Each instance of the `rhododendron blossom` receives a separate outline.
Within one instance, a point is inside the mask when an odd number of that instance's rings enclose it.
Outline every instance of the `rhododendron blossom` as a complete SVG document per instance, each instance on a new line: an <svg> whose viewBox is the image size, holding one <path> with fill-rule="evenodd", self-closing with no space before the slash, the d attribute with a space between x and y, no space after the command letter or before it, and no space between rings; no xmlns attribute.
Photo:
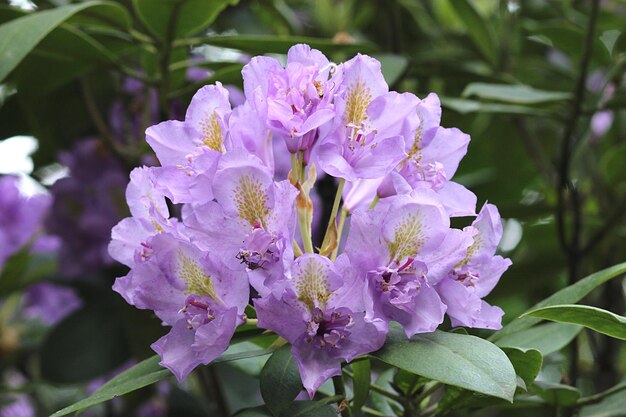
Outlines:
<svg viewBox="0 0 626 417"><path fill-rule="evenodd" d="M277 344L289 342L304 386L311 398L326 379L341 374L341 364L382 348L392 320L402 325L407 337L436 330L447 313L453 325L495 329L501 326L502 310L483 301L511 262L495 254L503 230L496 207L487 203L469 227L451 228L450 217L476 216L476 196L452 179L467 149L470 137L457 129L440 127L441 109L438 97L432 93L422 100L410 93L390 92L377 60L361 54L342 64L331 63L320 51L298 44L289 50L285 67L275 58L255 57L242 69L246 102L231 109L228 91L219 84L202 87L191 100L184 121L166 121L147 129L146 136L162 166L135 168L126 195L132 216L114 226L109 251L112 257L130 267L128 275L117 279L114 288L130 304L153 311L170 331L151 346L161 356L161 363L182 380L199 364L207 364L226 351L239 325L247 323L278 334ZM317 172L335 177L338 187L324 241L313 241L312 223L321 206L316 189ZM167 201L183 206L173 211Z"/></svg>

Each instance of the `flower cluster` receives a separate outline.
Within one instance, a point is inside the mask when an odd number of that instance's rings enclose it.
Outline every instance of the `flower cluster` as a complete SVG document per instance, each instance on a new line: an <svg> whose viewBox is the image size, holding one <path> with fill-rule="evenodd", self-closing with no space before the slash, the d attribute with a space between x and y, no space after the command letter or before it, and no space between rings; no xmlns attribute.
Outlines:
<svg viewBox="0 0 626 417"><path fill-rule="evenodd" d="M146 137L162 166L135 168L125 195L132 214L113 228L109 253L131 269L127 276L118 278L113 288L135 307L152 310L172 330L151 346L162 357L161 363L181 380L200 364L208 364L225 350L237 327L249 319L243 311L252 303L259 327L273 331L289 342L305 388L311 396L326 379L341 373L341 363L376 350L383 346L390 320L402 324L408 338L417 333L435 331L447 312L453 325L498 329L503 311L483 301L511 262L494 254L503 231L496 207L486 203L477 215L475 195L451 179L467 149L470 138L459 130L440 127L441 104L434 93L421 100L412 94L389 92L377 60L361 54L338 66L304 44L290 48L285 67L270 57L255 57L243 68L245 102L232 109L227 92L219 83L201 88L191 101L183 121L167 121L146 129ZM311 198L319 170L335 178L339 185L324 240L316 251L310 236L314 205ZM472 224L461 230L450 227L451 216L476 216ZM171 216L167 200L182 205L180 218ZM346 239L341 232L349 226Z"/></svg>
<svg viewBox="0 0 626 417"><path fill-rule="evenodd" d="M55 246L54 242L48 237L41 236L42 223L51 204L50 196L42 194L31 197L24 196L20 191L18 185L18 178L13 176L0 176L0 271L2 270L6 260L30 244L36 249L46 250L50 246Z"/></svg>
<svg viewBox="0 0 626 417"><path fill-rule="evenodd" d="M106 249L112 227L127 214L124 204L124 188L127 182L126 174L122 166L100 142L94 139L88 139L79 142L69 151L62 153L59 158L60 162L69 169L69 176L56 181L51 188L53 202L46 226L51 233L58 237L60 241L59 256L61 273L66 277L83 279L92 275L100 269L113 263Z"/></svg>

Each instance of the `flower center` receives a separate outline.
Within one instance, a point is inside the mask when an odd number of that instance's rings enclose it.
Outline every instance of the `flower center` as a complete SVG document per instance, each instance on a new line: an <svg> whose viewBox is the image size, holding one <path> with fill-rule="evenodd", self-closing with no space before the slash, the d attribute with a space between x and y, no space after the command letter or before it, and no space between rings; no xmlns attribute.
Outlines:
<svg viewBox="0 0 626 417"><path fill-rule="evenodd" d="M194 295L193 294L188 296L185 302L185 305L181 311L185 315L185 319L187 323L189 330L196 330L201 326L211 322L216 318L216 310L212 304L211 299L207 297Z"/></svg>
<svg viewBox="0 0 626 417"><path fill-rule="evenodd" d="M315 308L312 313L311 318L307 324L307 331L306 342L320 349L331 351L342 347L342 343L351 333L350 329L354 324L352 317L352 312L347 308L332 309L325 312L318 308Z"/></svg>

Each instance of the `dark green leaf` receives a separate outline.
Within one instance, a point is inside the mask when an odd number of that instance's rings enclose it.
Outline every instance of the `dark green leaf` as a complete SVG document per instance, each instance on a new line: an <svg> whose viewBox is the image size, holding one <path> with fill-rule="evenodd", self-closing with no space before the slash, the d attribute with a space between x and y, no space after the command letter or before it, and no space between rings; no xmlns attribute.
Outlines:
<svg viewBox="0 0 626 417"><path fill-rule="evenodd" d="M538 350L532 349L523 349L519 348L503 347L502 349L508 357L516 371L517 375L521 377L526 385L530 386L534 381L541 369L543 359L541 354Z"/></svg>
<svg viewBox="0 0 626 417"><path fill-rule="evenodd" d="M155 383L171 375L170 371L159 366L160 357L156 355L145 360L117 376L105 384L97 391L89 397L63 409L54 413L51 417L59 417L88 408L95 405ZM212 364L228 362L253 357L265 355L271 353L272 351L265 349L227 355L223 355L214 360Z"/></svg>
<svg viewBox="0 0 626 417"><path fill-rule="evenodd" d="M73 16L78 13L87 10L95 14L102 14L122 24L126 25L128 21L128 15L123 7L113 2L95 1L73 4L39 12L32 13L6 23L0 26L0 82L30 53L32 49L54 29Z"/></svg>
<svg viewBox="0 0 626 417"><path fill-rule="evenodd" d="M587 295L594 289L611 279L623 275L626 271L626 263L621 263L597 272L584 278L576 283L557 292L535 305L531 310L543 307L577 302ZM493 334L490 340L497 341L505 336L531 327L541 321L541 319L527 316L518 318L514 320L499 331Z"/></svg>
<svg viewBox="0 0 626 417"><path fill-rule="evenodd" d="M89 397L59 411L49 417L61 417L90 407L95 405L155 383L169 376L170 372L162 367L158 364L160 359L158 356L154 356L136 365L109 381L93 394Z"/></svg>
<svg viewBox="0 0 626 417"><path fill-rule="evenodd" d="M541 90L525 85L494 84L482 83L471 83L466 87L462 93L463 97L475 96L482 99L499 101L520 104L535 104L547 102L567 100L571 97L570 93L565 92L549 91Z"/></svg>
<svg viewBox="0 0 626 417"><path fill-rule="evenodd" d="M535 107L511 104L495 103L488 103L467 99L460 98L440 97L443 106L463 114L474 113L494 113L517 114L543 116L550 114L546 110Z"/></svg>
<svg viewBox="0 0 626 417"><path fill-rule="evenodd" d="M258 406L260 407L249 408L241 410L236 413L231 417L273 417L272 413L264 406Z"/></svg>
<svg viewBox="0 0 626 417"><path fill-rule="evenodd" d="M388 85L393 86L396 82L404 72L408 64L408 59L404 56L393 54L377 54L373 56L381 62L381 67L383 75Z"/></svg>
<svg viewBox="0 0 626 417"><path fill-rule="evenodd" d="M290 346L286 345L274 352L265 365L260 376L260 390L267 407L275 416L279 416L284 410L288 408L298 394L303 389L298 369L291 354Z"/></svg>
<svg viewBox="0 0 626 417"><path fill-rule="evenodd" d="M386 363L419 375L448 384L511 401L517 385L515 371L507 357L498 347L478 337L437 331L433 333L416 335L408 341L402 330L395 327L390 330L388 338L384 347L373 355Z"/></svg>
<svg viewBox="0 0 626 417"><path fill-rule="evenodd" d="M550 404L565 406L570 406L576 403L580 397L580 392L576 388L566 385L543 382L538 381L533 385L532 390L533 392Z"/></svg>
<svg viewBox="0 0 626 417"><path fill-rule="evenodd" d="M497 40L491 24L482 17L467 0L453 0L449 2L457 16L463 23L467 32L478 49L489 63L493 66L497 65L499 49L497 44Z"/></svg>
<svg viewBox="0 0 626 417"><path fill-rule="evenodd" d="M151 0L133 0L133 6L138 16L144 25L152 32L159 37L165 39L168 35L169 25L172 24L173 38L183 37L197 32L208 27L227 6L236 4L239 0L161 0L157 1ZM176 21L170 22L172 18Z"/></svg>
<svg viewBox="0 0 626 417"><path fill-rule="evenodd" d="M626 416L626 395L624 395L624 389L626 389L626 381L622 380L623 381L605 392L612 392L612 393L597 399L597 402L593 403L588 403L589 405L582 407L579 414L579 417L622 417ZM589 399L591 397L584 397L579 400L582 402Z"/></svg>
<svg viewBox="0 0 626 417"><path fill-rule="evenodd" d="M558 351L569 344L578 334L582 330L582 326L568 324L552 323L535 326L529 329L507 335L497 340L495 344L501 347L510 347L524 349L535 349L539 351L545 356Z"/></svg>
<svg viewBox="0 0 626 417"><path fill-rule="evenodd" d="M255 54L278 53L287 53L288 49L295 44L301 43L305 43L314 48L318 49L327 54L335 52L343 52L346 54L351 55L359 52L364 53L370 52L375 50L375 46L369 43L338 43L331 40L320 38L276 36L260 35L225 35L221 36L214 36L203 38L203 43L215 46L238 49L244 51Z"/></svg>
<svg viewBox="0 0 626 417"><path fill-rule="evenodd" d="M28 250L21 250L7 259L0 271L0 295L5 295L16 289L21 288L31 257L31 256Z"/></svg>
<svg viewBox="0 0 626 417"><path fill-rule="evenodd" d="M320 401L295 401L282 413L280 417L336 417L337 415L336 409L332 406L327 404L329 403L325 400Z"/></svg>
<svg viewBox="0 0 626 417"><path fill-rule="evenodd" d="M619 339L626 340L626 317L620 316L606 310L591 306L577 305L564 305L558 305L533 309L523 315L531 316L562 323L568 323L581 325L599 332Z"/></svg>
<svg viewBox="0 0 626 417"><path fill-rule="evenodd" d="M365 359L361 360L355 361L350 364L353 374L353 391L354 395L353 400L353 413L359 414L362 407L368 399L371 381L371 365L369 359Z"/></svg>

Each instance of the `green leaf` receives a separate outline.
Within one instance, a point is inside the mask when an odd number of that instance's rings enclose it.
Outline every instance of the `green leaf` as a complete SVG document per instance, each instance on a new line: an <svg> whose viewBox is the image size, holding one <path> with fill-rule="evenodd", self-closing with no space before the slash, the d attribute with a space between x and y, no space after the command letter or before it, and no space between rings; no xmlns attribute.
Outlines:
<svg viewBox="0 0 626 417"><path fill-rule="evenodd" d="M563 304L575 303L582 299L594 289L609 280L616 277L621 276L626 272L626 262L624 262L597 272L588 276L574 284L563 289L555 293L532 307L531 310L537 309L541 307ZM496 341L507 335L529 328L541 321L541 319L527 316L518 318L514 320L497 332L492 335L488 340Z"/></svg>
<svg viewBox="0 0 626 417"><path fill-rule="evenodd" d="M387 341L384 347L373 355L384 362L413 373L451 385L512 401L516 386L516 376L514 368L503 351L494 345L478 337L437 331L433 333L416 335L408 341L402 330L394 326L390 331Z"/></svg>
<svg viewBox="0 0 626 417"><path fill-rule="evenodd" d="M320 401L296 401L282 413L280 417L337 417L336 409L332 406L328 405L328 398Z"/></svg>
<svg viewBox="0 0 626 417"><path fill-rule="evenodd" d="M462 93L463 97L475 96L482 99L499 101L520 104L535 104L556 101L568 100L572 95L567 92L549 91L541 90L525 85L496 84L482 83L478 82L469 84Z"/></svg>
<svg viewBox="0 0 626 417"><path fill-rule="evenodd" d="M389 86L393 86L404 72L408 64L408 59L402 55L392 54L377 54L373 56L381 62L381 69L386 82Z"/></svg>
<svg viewBox="0 0 626 417"><path fill-rule="evenodd" d="M105 384L97 391L89 397L54 413L51 417L59 417L88 408L111 399L125 394L155 383L172 375L169 370L163 368L159 365L160 359L158 355L154 355L117 376ZM214 360L211 364L223 363L258 356L266 355L272 352L271 350L264 349L227 355L223 355Z"/></svg>
<svg viewBox="0 0 626 417"><path fill-rule="evenodd" d="M2 82L11 71L54 29L78 13L88 10L92 15L102 15L125 26L128 26L129 18L125 9L116 3L100 1L91 1L78 4L64 6L49 10L32 13L8 22L0 26L0 82Z"/></svg>
<svg viewBox="0 0 626 417"><path fill-rule="evenodd" d="M375 391L371 391L370 400L374 408L386 415L392 416L395 414L392 407L398 406L399 403ZM395 369L391 368L388 368L379 373L375 381L376 385L390 392L394 391L392 384L394 377Z"/></svg>
<svg viewBox="0 0 626 417"><path fill-rule="evenodd" d="M608 51L609 55L613 55L613 50L617 41L621 34L621 31L617 30L608 30L603 32L600 38L601 41Z"/></svg>
<svg viewBox="0 0 626 417"><path fill-rule="evenodd" d="M353 374L353 392L354 394L352 407L355 414L359 414L362 407L368 399L371 381L371 364L369 359L365 359L361 360L355 361L350 364Z"/></svg>
<svg viewBox="0 0 626 417"><path fill-rule="evenodd" d="M231 417L271 417L274 415L264 406L258 406L258 407L243 409L239 411Z"/></svg>
<svg viewBox="0 0 626 417"><path fill-rule="evenodd" d="M532 391L547 402L554 405L569 406L574 405L580 397L580 393L578 389L567 385L557 384L539 381L532 386Z"/></svg>
<svg viewBox="0 0 626 417"><path fill-rule="evenodd" d="M609 311L596 307L581 305L569 305L565 304L539 308L526 312L524 316L531 316L562 323L568 323L580 325L615 338L626 340L626 317L617 315Z"/></svg>
<svg viewBox="0 0 626 417"><path fill-rule="evenodd" d="M320 38L289 36L253 35L223 35L203 38L203 43L210 45L228 48L238 49L250 53L257 54L276 53L285 54L292 45L300 43L305 43L313 48L318 49L327 54L331 54L335 52L342 52L349 55L355 54L359 52L364 53L375 51L376 47L373 44L364 42L352 43L338 43L328 39Z"/></svg>
<svg viewBox="0 0 626 417"><path fill-rule="evenodd" d="M165 39L168 35L169 25L173 23L173 38L180 38L197 32L208 27L227 6L236 4L239 0L161 0L157 1L151 0L133 0L133 6L140 20L149 30L160 38ZM169 21L173 18L177 19L172 23Z"/></svg>
<svg viewBox="0 0 626 417"><path fill-rule="evenodd" d="M508 357L516 371L517 375L521 377L527 386L530 386L534 381L541 369L543 360L541 353L535 349L525 349L509 347L503 347L502 349Z"/></svg>
<svg viewBox="0 0 626 417"><path fill-rule="evenodd" d="M440 97L443 106L462 114L475 113L497 113L545 116L550 114L546 110L536 107L511 104L497 103L490 102L490 103L483 102L467 99L447 97Z"/></svg>
<svg viewBox="0 0 626 417"><path fill-rule="evenodd" d="M95 405L155 383L169 376L170 372L159 365L160 357L154 356L141 362L109 381L87 398L82 400L51 415L50 417L61 417L90 407Z"/></svg>
<svg viewBox="0 0 626 417"><path fill-rule="evenodd" d="M8 258L0 271L0 295L5 295L16 289L20 288L27 270L31 257L29 250L20 250L20 251Z"/></svg>
<svg viewBox="0 0 626 417"><path fill-rule="evenodd" d="M596 403L582 407L579 414L579 417L622 417L626 416L626 396L623 391L626 387L626 380L621 380L623 381L605 392L612 392L611 394L598 398ZM580 403L591 398L589 397L582 397ZM591 397L596 397L595 395Z"/></svg>
<svg viewBox="0 0 626 417"><path fill-rule="evenodd" d="M278 416L291 404L298 394L303 389L299 372L290 351L290 346L286 345L275 351L264 366L260 376L260 386L261 394L268 408L274 416Z"/></svg>
<svg viewBox="0 0 626 417"><path fill-rule="evenodd" d="M571 342L578 334L582 330L581 326L557 323L550 323L535 326L531 328L507 335L497 340L495 343L502 348L536 349L544 356L560 350Z"/></svg>
<svg viewBox="0 0 626 417"><path fill-rule="evenodd" d="M499 50L496 37L492 25L481 16L467 0L453 0L449 2L456 14L458 19L462 21L467 31L475 45L489 63L493 66L497 66Z"/></svg>

